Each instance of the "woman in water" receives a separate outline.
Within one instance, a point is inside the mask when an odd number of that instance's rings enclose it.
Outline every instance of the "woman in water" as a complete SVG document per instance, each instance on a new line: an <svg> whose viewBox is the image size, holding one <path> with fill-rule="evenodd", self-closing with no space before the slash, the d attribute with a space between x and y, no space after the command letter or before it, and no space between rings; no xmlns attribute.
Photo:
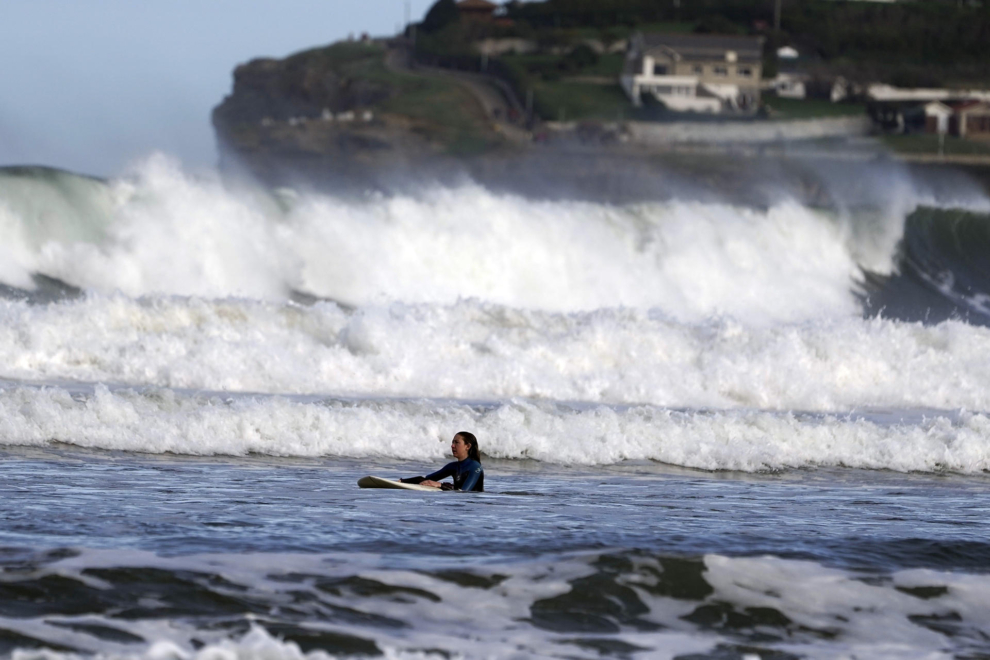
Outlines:
<svg viewBox="0 0 990 660"><path fill-rule="evenodd" d="M456 433L451 442L451 452L457 460L448 464L439 470L424 477L418 477L399 479L404 483L409 483L440 487L445 490L453 490L483 492L484 488L484 473L481 465L477 439L471 432L461 432ZM449 476L453 476L453 485L437 481Z"/></svg>

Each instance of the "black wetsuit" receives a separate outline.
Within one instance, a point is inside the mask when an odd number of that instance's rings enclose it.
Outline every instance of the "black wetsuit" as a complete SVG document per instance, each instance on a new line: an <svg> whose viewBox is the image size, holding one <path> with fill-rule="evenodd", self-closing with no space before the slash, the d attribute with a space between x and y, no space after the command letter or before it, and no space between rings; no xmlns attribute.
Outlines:
<svg viewBox="0 0 990 660"><path fill-rule="evenodd" d="M418 483L425 480L431 480L438 481L448 476L453 476L453 490L484 492L484 472L480 462L467 457L463 460L449 463L439 470L424 477L407 478L399 480L406 483Z"/></svg>

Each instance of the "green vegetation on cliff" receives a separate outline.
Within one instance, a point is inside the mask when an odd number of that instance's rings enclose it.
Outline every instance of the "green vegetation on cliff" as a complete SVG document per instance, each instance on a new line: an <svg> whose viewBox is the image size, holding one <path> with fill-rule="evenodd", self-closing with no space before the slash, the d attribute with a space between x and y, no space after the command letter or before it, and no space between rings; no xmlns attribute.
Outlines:
<svg viewBox="0 0 990 660"><path fill-rule="evenodd" d="M827 81L839 75L854 83L883 82L905 87L984 86L990 77L990 58L986 57L986 44L990 43L990 0L921 0L893 3L853 2L830 0L782 0L781 31L774 31L774 0L683 0L679 2L650 0L550 0L506 3L504 21L486 22L459 20L453 0L438 0L428 13L417 42L417 56L427 63L467 70L487 69L511 85L521 100L531 95L536 116L545 120L638 118L653 115L631 109L617 88L622 54L601 54L597 62L582 61L573 55L593 41L598 52L608 51L637 31L717 33L762 35L765 39L764 77L773 77L778 70L776 47L787 44L798 47L803 71ZM505 55L483 62L476 45L482 38L520 38L537 45L538 53ZM828 108L822 104L781 101L781 115L795 118L861 112L861 108ZM610 86L590 77L611 78L616 82Z"/></svg>
<svg viewBox="0 0 990 660"><path fill-rule="evenodd" d="M234 91L213 112L213 122L222 140L237 151L263 152L268 149L294 149L311 154L331 155L347 148L363 150L418 149L458 155L492 148L498 141L477 101L467 90L452 81L415 75L387 62L388 51L382 44L343 42L298 53L282 60L259 59L240 66L234 72Z"/></svg>
<svg viewBox="0 0 990 660"><path fill-rule="evenodd" d="M990 75L990 58L986 58L986 44L990 43L990 0L919 0L895 3L845 2L830 0L783 0L781 16L781 34L768 42L792 43L822 64L840 68L847 77L863 76L906 86L937 83L983 83ZM693 24L697 32L764 32L772 38L774 2L770 0L695 0L679 2L658 2L654 0L546 0L542 2L509 3L508 14L524 32L608 31L615 33L659 23Z"/></svg>
<svg viewBox="0 0 990 660"><path fill-rule="evenodd" d="M614 121L623 117L629 118L632 114L628 99L618 83L624 60L623 54L587 55L573 55L583 51L579 45L565 55L541 54L506 55L498 59L499 63L518 88L532 92L535 114L545 120L575 120L592 119Z"/></svg>
<svg viewBox="0 0 990 660"><path fill-rule="evenodd" d="M770 117L777 119L803 119L833 117L863 115L865 110L862 103L836 103L823 99L793 99L767 95L762 98Z"/></svg>
<svg viewBox="0 0 990 660"><path fill-rule="evenodd" d="M990 143L977 140L968 140L953 136L944 136L941 146L938 135L926 134L914 134L912 135L884 135L881 139L884 144L895 152L903 154L935 154L975 156L990 156Z"/></svg>

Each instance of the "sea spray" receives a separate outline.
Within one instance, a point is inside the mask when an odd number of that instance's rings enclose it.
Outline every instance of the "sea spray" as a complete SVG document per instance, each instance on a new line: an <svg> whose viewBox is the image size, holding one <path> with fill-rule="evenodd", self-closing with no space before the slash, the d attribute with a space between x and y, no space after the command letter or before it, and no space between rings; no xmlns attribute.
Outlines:
<svg viewBox="0 0 990 660"><path fill-rule="evenodd" d="M17 250L5 256L5 283L25 287L29 273L41 273L78 287L106 293L120 291L128 295L167 294L285 300L294 291L356 305L392 300L443 303L472 298L519 308L570 311L620 306L658 309L685 321L721 313L760 323L852 314L859 310L853 290L860 275L854 252L865 254L870 241L847 230L848 218L818 212L786 199L763 211L717 203L677 202L620 205L559 201L535 201L466 184L455 188L431 187L417 194L371 195L361 200L332 198L315 194L297 195L288 206L258 191L231 190L218 180L191 177L164 156L147 160L131 178L108 183L103 217L96 220L64 214L60 207L7 206L4 216L5 233ZM889 214L869 262L875 266L889 250L887 234L898 229L904 218ZM65 228L77 222L100 230L85 236ZM62 220L49 226L37 219L53 214Z"/></svg>
<svg viewBox="0 0 990 660"><path fill-rule="evenodd" d="M722 318L695 324L683 323L654 312L626 308L567 314L520 310L468 300L453 305L393 304L347 311L330 302L310 306L252 301L165 297L89 296L78 300L43 306L0 300L0 377L31 381L67 380L239 392L430 397L495 400L522 396L550 400L694 407L837 411L876 406L990 411L990 330L951 320L931 327L879 319L844 318L764 327Z"/></svg>

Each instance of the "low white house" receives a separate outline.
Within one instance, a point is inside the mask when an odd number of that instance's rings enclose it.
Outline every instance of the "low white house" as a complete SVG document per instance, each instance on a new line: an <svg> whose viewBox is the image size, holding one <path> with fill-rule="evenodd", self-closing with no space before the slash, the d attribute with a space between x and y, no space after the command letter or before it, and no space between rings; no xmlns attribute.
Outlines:
<svg viewBox="0 0 990 660"><path fill-rule="evenodd" d="M973 100L961 104L957 106L949 124L951 133L960 137L965 137L985 139L990 139L990 103L980 100Z"/></svg>
<svg viewBox="0 0 990 660"><path fill-rule="evenodd" d="M776 92L779 97L795 99L805 99L807 95L806 84L810 77L806 74L788 73L779 73L775 78L767 83L767 88Z"/></svg>
<svg viewBox="0 0 990 660"><path fill-rule="evenodd" d="M842 101L849 97L851 92L851 85L846 79L840 76L831 79L825 78L816 78L806 73L794 72L781 72L774 78L763 83L764 91L774 91L778 97L796 99L817 98L822 99L826 98L834 103Z"/></svg>
<svg viewBox="0 0 990 660"><path fill-rule="evenodd" d="M939 101L932 101L924 105L925 125L926 132L931 133L944 134L948 133L950 120L954 113L952 108Z"/></svg>
<svg viewBox="0 0 990 660"><path fill-rule="evenodd" d="M649 34L638 33L630 39L625 68L621 78L621 84L635 106L641 105L643 96L648 94L672 110L716 113L724 111L755 112L759 105L763 38L725 35Z"/></svg>

